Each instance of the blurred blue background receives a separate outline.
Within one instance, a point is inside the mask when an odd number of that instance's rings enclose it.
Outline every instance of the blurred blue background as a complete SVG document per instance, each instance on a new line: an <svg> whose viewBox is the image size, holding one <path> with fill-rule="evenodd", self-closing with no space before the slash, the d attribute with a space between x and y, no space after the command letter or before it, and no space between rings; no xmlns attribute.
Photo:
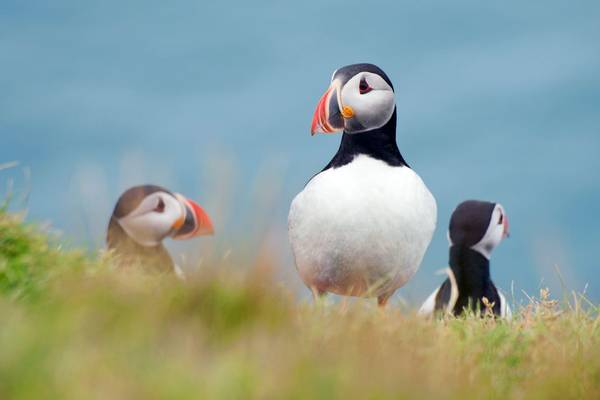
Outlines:
<svg viewBox="0 0 600 400"><path fill-rule="evenodd" d="M340 135L310 137L309 128L313 110L335 68L354 62L372 62L383 68L395 84L399 116L398 141L403 155L427 184L438 200L439 222L435 237L419 273L399 294L412 305L420 302L442 278L433 274L447 263L446 227L453 208L465 198L496 200L506 206L513 236L494 251L491 276L509 293L512 281L517 299L544 286L562 290L555 266L559 266L566 289L582 291L589 282L588 295L600 301L600 279L598 258L600 202L600 1L497 2L321 1L288 2L122 1L84 2L72 0L28 1L4 0L0 6L0 163L17 160L20 166L0 171L1 194L16 192L12 208L28 208L28 219L39 223L48 221L72 243L101 247L107 219L120 192L130 185L146 182L160 183L197 199L213 217L219 234L215 239L199 239L189 246L202 246L210 242L214 252L235 253L255 242L272 250L280 260L282 279L305 295L294 269L286 234L288 204L309 178L328 162L338 147Z"/></svg>

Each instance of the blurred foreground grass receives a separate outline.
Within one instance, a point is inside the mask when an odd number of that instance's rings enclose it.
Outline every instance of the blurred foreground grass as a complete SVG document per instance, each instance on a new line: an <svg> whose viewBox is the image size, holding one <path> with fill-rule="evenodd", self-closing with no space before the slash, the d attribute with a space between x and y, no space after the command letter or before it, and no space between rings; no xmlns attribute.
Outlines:
<svg viewBox="0 0 600 400"><path fill-rule="evenodd" d="M600 398L600 320L595 306L582 306L580 299L560 305L543 295L521 310L511 323L473 317L430 322L390 307L382 313L369 302L314 305L299 303L276 282L261 261L245 274L224 265L209 267L184 283L175 279L113 270L109 256L88 257L82 253L62 250L58 244L36 229L22 224L17 217L0 212L0 399L73 399L244 398L286 399L317 398L413 399Z"/></svg>

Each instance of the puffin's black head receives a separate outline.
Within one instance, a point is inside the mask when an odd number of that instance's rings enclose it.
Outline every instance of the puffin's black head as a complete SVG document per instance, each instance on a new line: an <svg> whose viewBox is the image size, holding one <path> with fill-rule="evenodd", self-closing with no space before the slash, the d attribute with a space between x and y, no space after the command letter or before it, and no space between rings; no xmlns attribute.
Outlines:
<svg viewBox="0 0 600 400"><path fill-rule="evenodd" d="M113 212L112 217L121 227L129 237L142 246L157 246L166 236L171 236L175 239L185 239L202 235L208 235L213 233L212 221L199 205L179 194L173 193L166 189L155 185L142 185L133 187L124 192L118 200Z"/></svg>
<svg viewBox="0 0 600 400"><path fill-rule="evenodd" d="M342 130L349 134L364 132L379 128L385 125L393 115L395 107L394 89L388 76L378 67L372 64L364 63L349 65L336 70L333 74L330 86L318 103L311 125L311 134L319 133L331 133Z"/></svg>
<svg viewBox="0 0 600 400"><path fill-rule="evenodd" d="M455 246L474 249L478 251L488 258L492 250L499 244L502 239L509 236L509 231L508 218L501 204L486 201L468 200L458 205L451 217L449 227L448 236L451 246Z"/></svg>

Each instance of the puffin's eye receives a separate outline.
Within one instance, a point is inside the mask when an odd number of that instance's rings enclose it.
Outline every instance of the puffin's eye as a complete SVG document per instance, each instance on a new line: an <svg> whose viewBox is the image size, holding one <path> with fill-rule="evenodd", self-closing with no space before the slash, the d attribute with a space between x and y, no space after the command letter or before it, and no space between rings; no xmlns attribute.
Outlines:
<svg viewBox="0 0 600 400"><path fill-rule="evenodd" d="M499 218L498 225L504 224L503 223L503 214L501 213Z"/></svg>
<svg viewBox="0 0 600 400"><path fill-rule="evenodd" d="M366 80L366 78L362 77L359 84L359 91L361 95L369 92L373 90L372 89Z"/></svg>
<svg viewBox="0 0 600 400"><path fill-rule="evenodd" d="M165 204L162 198L159 198L158 204L157 205L153 211L159 213L163 213L165 209Z"/></svg>

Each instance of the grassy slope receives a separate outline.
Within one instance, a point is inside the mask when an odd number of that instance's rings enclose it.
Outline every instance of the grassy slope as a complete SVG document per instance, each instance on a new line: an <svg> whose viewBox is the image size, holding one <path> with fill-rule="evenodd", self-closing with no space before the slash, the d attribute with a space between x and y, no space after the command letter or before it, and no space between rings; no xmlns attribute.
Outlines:
<svg viewBox="0 0 600 400"><path fill-rule="evenodd" d="M173 279L112 271L109 260L88 260L81 253L65 252L49 244L46 236L0 212L0 399L80 398L274 398L366 398L370 399L399 398L600 398L600 320L595 312L566 307L563 311L551 300L535 301L510 324L472 317L433 322L400 313L392 307L382 313L365 301L347 305L300 305L258 267L244 276L222 268L182 283Z"/></svg>

